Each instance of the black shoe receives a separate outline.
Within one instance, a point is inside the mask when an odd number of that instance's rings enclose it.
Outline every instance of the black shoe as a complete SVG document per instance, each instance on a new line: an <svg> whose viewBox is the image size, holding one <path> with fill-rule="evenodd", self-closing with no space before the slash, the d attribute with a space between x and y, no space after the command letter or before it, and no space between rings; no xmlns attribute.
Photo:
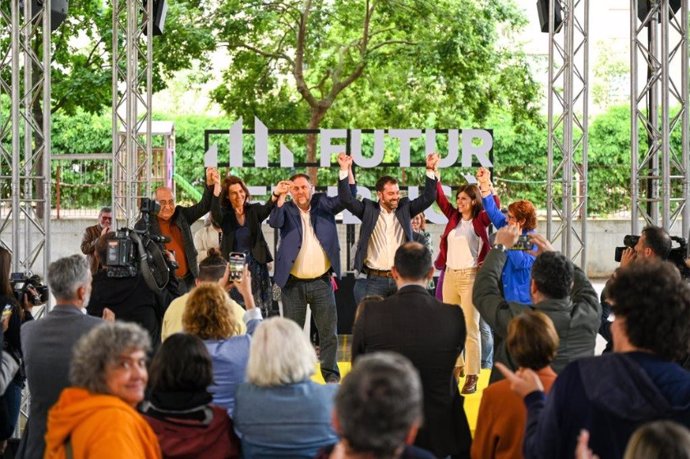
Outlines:
<svg viewBox="0 0 690 459"><path fill-rule="evenodd" d="M338 384L340 381L340 376L339 376L335 374L330 374L325 377L325 382L329 384Z"/></svg>

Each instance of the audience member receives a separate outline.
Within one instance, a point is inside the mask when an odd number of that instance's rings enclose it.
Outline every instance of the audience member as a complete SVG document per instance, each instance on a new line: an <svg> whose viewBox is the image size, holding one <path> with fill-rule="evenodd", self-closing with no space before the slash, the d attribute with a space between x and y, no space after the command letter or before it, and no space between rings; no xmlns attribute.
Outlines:
<svg viewBox="0 0 690 459"><path fill-rule="evenodd" d="M45 459L57 458L161 458L161 453L155 433L136 410L136 406L143 400L147 381L146 354L150 349L150 339L146 331L136 324L120 322L103 324L93 329L76 343L70 368L70 381L72 386L63 390L57 402L49 411L47 426Z"/></svg>
<svg viewBox="0 0 690 459"><path fill-rule="evenodd" d="M441 303L426 292L426 286L434 271L429 250L417 242L407 242L396 250L392 272L398 288L394 295L363 310L353 327L352 358L355 365L360 355L384 350L397 352L408 358L419 372L421 378L424 398L424 424L419 431L414 445L431 451L439 457L468 457L471 440L469 428L463 409L464 400L454 379L453 370L457 357L462 350L465 340L465 322L461 309L455 305Z"/></svg>
<svg viewBox="0 0 690 459"><path fill-rule="evenodd" d="M522 236L533 233L536 228L537 222L536 208L529 200L519 200L509 204L507 215L503 214L497 204L496 196L490 180L490 171L483 167L478 170L477 175L482 197L482 204L495 228L499 229L507 225L516 226ZM525 304L531 304L530 285L530 273L535 260L534 252L523 250L512 250L507 252L507 259L502 274L502 287L506 301L513 301Z"/></svg>
<svg viewBox="0 0 690 459"><path fill-rule="evenodd" d="M228 260L231 252L237 252L245 254L252 278L252 291L256 306L260 308L265 316L272 309L272 291L268 265L273 259L261 227L262 222L268 217L281 195L289 192L290 183L282 180L265 203L250 203L251 196L245 183L238 177L230 175L223 182L220 202L221 207L215 211L214 217L220 223L224 236L221 246L221 254ZM241 301L237 296L234 300Z"/></svg>
<svg viewBox="0 0 690 459"><path fill-rule="evenodd" d="M330 424L330 417L333 405L333 399L338 387L330 384L322 385L311 380L317 360L315 351L299 326L289 319L275 317L267 320L259 326L252 341L247 372L247 382L240 385L237 391L234 418L236 429L241 439L244 459L287 457L294 458L313 458L319 449L338 440Z"/></svg>
<svg viewBox="0 0 690 459"><path fill-rule="evenodd" d="M560 341L559 348L552 365L557 374L570 362L577 359L594 355L594 349L601 311L596 292L582 270L576 266L562 254L555 252L550 244L543 236L532 233L529 240L537 247L538 254L532 269L530 290L531 289L533 308L545 313L553 322ZM485 259L482 269L478 273L474 289L474 303L482 316L493 330L496 343L495 363L501 363L513 370L518 369L516 364L506 351L505 340L510 320L525 310L529 306L519 303L506 301L501 290L501 275L507 258L505 250L510 250L517 240L519 235L518 227L506 226L498 231L495 239L496 243ZM500 372L492 371L491 382L502 379Z"/></svg>
<svg viewBox="0 0 690 459"><path fill-rule="evenodd" d="M196 204L188 207L176 205L173 191L167 187L159 187L155 193L155 199L160 205L160 210L157 216L149 220L151 234L167 236L171 240L165 244L166 249L173 253L178 266L175 274L183 294L194 286L194 280L198 275L197 252L195 248L191 231L191 225L214 207L219 206L218 198L221 192L219 172L214 168L207 168L206 173L206 188L200 201ZM137 229L143 229L145 221L141 220L136 224Z"/></svg>
<svg viewBox="0 0 690 459"><path fill-rule="evenodd" d="M316 459L355 459L359 458L384 459L434 459L433 454L412 445L423 420L422 384L418 373L410 361L402 355L391 352L379 352L360 357L356 365L344 380L336 396L332 422L340 438L339 442L321 451Z"/></svg>
<svg viewBox="0 0 690 459"><path fill-rule="evenodd" d="M278 249L274 280L281 289L284 317L294 320L301 328L305 325L307 303L311 310L320 341L320 369L325 382L336 383L341 379L337 362L337 312L334 291L331 282L333 274L340 278L340 248L335 218L344 208L337 197L329 197L324 193L316 193L308 175L296 174L290 180L291 186L289 192L292 200L287 203L284 189L269 217L269 226L280 230L280 244ZM351 175L351 194L355 194L354 179Z"/></svg>
<svg viewBox="0 0 690 459"><path fill-rule="evenodd" d="M110 207L102 207L99 212L98 217L98 223L95 225L87 227L85 230L80 247L82 252L86 255L92 274L95 274L101 266L100 263L95 254L97 239L111 231L113 216L112 211Z"/></svg>
<svg viewBox="0 0 690 459"><path fill-rule="evenodd" d="M354 322L358 320L365 308L369 307L370 305L375 304L385 299L383 296L377 295L370 295L363 298L357 306L355 311Z"/></svg>
<svg viewBox="0 0 690 459"><path fill-rule="evenodd" d="M396 285L391 273L395 252L401 244L414 240L411 222L412 218L432 205L436 197L436 180L433 171L439 160L438 154L433 153L426 158L426 180L423 194L415 199L401 198L397 179L390 176L380 177L376 183L377 202L365 198L361 201L357 200L355 195L349 192L347 178L352 177L352 157L341 153L338 160L340 166L338 190L339 199L343 206L362 221L355 255L354 268L361 275L356 278L353 294L357 304L366 296L374 295L389 296L396 291Z"/></svg>
<svg viewBox="0 0 690 459"><path fill-rule="evenodd" d="M206 389L213 383L213 370L210 356L204 344L198 337L189 334L177 333L168 338L159 349L150 365L150 400L143 403L142 410L144 417L156 433L164 457L168 459L177 459L202 457L206 459L220 459L239 458L239 440L234 432L232 423L224 408L211 404L212 396Z"/></svg>
<svg viewBox="0 0 690 459"><path fill-rule="evenodd" d="M635 431L628 442L623 459L690 459L690 432L687 428L672 421L654 421L643 425ZM579 434L575 459L600 459L588 447L589 433L586 429Z"/></svg>
<svg viewBox="0 0 690 459"><path fill-rule="evenodd" d="M229 299L225 290L215 283L203 283L192 291L187 301L182 320L185 331L202 339L212 359L214 384L208 388L213 397L213 402L227 410L231 418L234 411L236 387L244 381L252 335L262 319L260 309L255 308L251 288L251 276L246 266L242 278L234 283L245 299L246 311L243 318L246 324L247 334L240 334L239 321L229 303Z"/></svg>
<svg viewBox="0 0 690 459"><path fill-rule="evenodd" d="M677 269L668 262L651 261L647 263L634 263L620 270L608 289L615 317L612 325L614 352L597 357L580 359L568 365L559 375L548 397L544 397L539 377L530 369L521 369L515 374L504 366L498 367L510 381L514 391L524 398L528 411L528 418L524 449L526 457L573 457L580 429L587 429L590 433L590 446L594 453L603 459L623 457L626 444L636 428L648 421L668 419L690 427L690 374L671 360L687 351L690 340L690 286L683 281Z"/></svg>
<svg viewBox="0 0 690 459"><path fill-rule="evenodd" d="M200 264L208 255L209 249L214 249L220 251L220 245L223 234L220 225L216 222L211 213L208 213L204 222L204 226L195 232L193 237L194 245L197 251L197 263Z"/></svg>
<svg viewBox="0 0 690 459"><path fill-rule="evenodd" d="M199 275L195 282L196 287L203 282L212 282L217 283L225 290L230 288L234 288L234 284L229 278L229 270L228 263L220 254L216 249L211 249L208 255L199 265ZM177 298L172 301L166 310L163 319L163 325L161 335L162 340L175 333L183 332L182 319L190 292L188 292ZM235 317L242 317L245 311L237 302L229 297L229 304L234 313ZM246 334L246 326L243 321L236 321L239 328L239 335Z"/></svg>
<svg viewBox="0 0 690 459"><path fill-rule="evenodd" d="M86 307L90 299L92 277L89 266L84 258L78 255L59 259L49 265L47 281L51 291L57 303L43 319L26 323L21 329L21 340L29 392L31 397L28 421L24 429L17 456L21 458L43 458L45 446L46 421L49 408L57 401L61 391L69 385L69 370L72 358L72 348L79 338L101 323L102 319L86 315ZM108 318L113 318L111 313Z"/></svg>
<svg viewBox="0 0 690 459"><path fill-rule="evenodd" d="M475 459L490 458L504 458L509 459L522 457L522 446L527 415L522 399L511 391L509 381L502 380L488 386L483 393L477 419L477 425L470 455ZM506 345L509 357L521 368L529 368L535 370L547 394L557 376L550 366L558 348L559 337L550 318L544 313L528 309L511 320L508 326Z"/></svg>

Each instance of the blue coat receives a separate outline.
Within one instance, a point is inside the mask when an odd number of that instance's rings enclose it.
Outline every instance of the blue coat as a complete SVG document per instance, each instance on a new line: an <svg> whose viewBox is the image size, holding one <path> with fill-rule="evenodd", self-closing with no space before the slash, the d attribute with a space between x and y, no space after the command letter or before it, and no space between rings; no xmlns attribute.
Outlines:
<svg viewBox="0 0 690 459"><path fill-rule="evenodd" d="M338 185L338 195L345 208L361 220L360 232L355 255L354 268L358 271L362 271L369 240L380 215L380 207L379 203L366 198L361 201L356 200L354 195L348 195L347 190L348 178L343 178ZM397 218L405 233L406 241L414 241L411 224L411 218L431 206L436 199L436 180L427 176L423 194L417 198L412 200L406 197L401 199L395 212Z"/></svg>
<svg viewBox="0 0 690 459"><path fill-rule="evenodd" d="M302 245L302 224L299 208L290 200L281 206L274 207L270 214L268 222L270 226L280 230L280 244L277 250L275 265L274 280L282 289L286 284L292 267ZM335 219L335 215L341 212L344 208L338 197L329 197L323 193L316 193L311 197L310 218L316 236L329 259L333 270L339 278L341 273L340 260L340 247ZM350 192L356 195L356 186L350 186Z"/></svg>

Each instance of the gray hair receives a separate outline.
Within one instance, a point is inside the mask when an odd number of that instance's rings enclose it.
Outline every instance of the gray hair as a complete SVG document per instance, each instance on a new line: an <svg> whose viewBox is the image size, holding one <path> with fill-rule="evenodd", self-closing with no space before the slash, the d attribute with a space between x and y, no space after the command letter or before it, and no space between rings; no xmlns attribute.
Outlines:
<svg viewBox="0 0 690 459"><path fill-rule="evenodd" d="M416 423L421 424L423 417L423 399L421 381L417 371L407 357L391 352L379 352L359 357L352 370L343 380L335 399L335 411L340 427L338 434L347 441L354 452L372 453L379 458L394 457L397 449L403 445L412 426Z"/></svg>
<svg viewBox="0 0 690 459"><path fill-rule="evenodd" d="M112 213L112 211L111 207L105 206L106 207L102 207L99 212L99 217L104 213Z"/></svg>
<svg viewBox="0 0 690 459"><path fill-rule="evenodd" d="M73 349L73 354L70 369L69 378L72 385L84 388L93 393L105 394L109 393L105 377L107 365L117 362L119 356L126 352L141 350L146 352L150 351L150 338L147 332L137 324L125 322L104 322L79 339Z"/></svg>
<svg viewBox="0 0 690 459"><path fill-rule="evenodd" d="M48 284L53 294L58 301L63 300L70 300L75 298L77 289L82 286L89 284L91 280L91 275L89 266L86 260L83 256L77 254L67 257L61 258L50 264L48 270Z"/></svg>
<svg viewBox="0 0 690 459"><path fill-rule="evenodd" d="M252 338L246 374L247 381L258 386L267 387L300 382L310 378L314 372L317 359L314 349L302 330L294 321L280 317L274 317L264 321L259 325Z"/></svg>

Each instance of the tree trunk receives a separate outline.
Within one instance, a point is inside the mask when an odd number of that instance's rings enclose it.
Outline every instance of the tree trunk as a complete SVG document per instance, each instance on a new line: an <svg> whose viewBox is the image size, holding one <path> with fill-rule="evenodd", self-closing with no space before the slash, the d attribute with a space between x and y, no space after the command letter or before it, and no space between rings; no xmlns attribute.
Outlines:
<svg viewBox="0 0 690 459"><path fill-rule="evenodd" d="M311 107L311 115L308 127L308 129L318 129L322 120L325 116L328 109L320 106ZM307 163L316 163L317 134L307 134ZM318 183L317 171L318 171L317 166L309 166L307 169L307 175L309 175L311 182L315 187Z"/></svg>

